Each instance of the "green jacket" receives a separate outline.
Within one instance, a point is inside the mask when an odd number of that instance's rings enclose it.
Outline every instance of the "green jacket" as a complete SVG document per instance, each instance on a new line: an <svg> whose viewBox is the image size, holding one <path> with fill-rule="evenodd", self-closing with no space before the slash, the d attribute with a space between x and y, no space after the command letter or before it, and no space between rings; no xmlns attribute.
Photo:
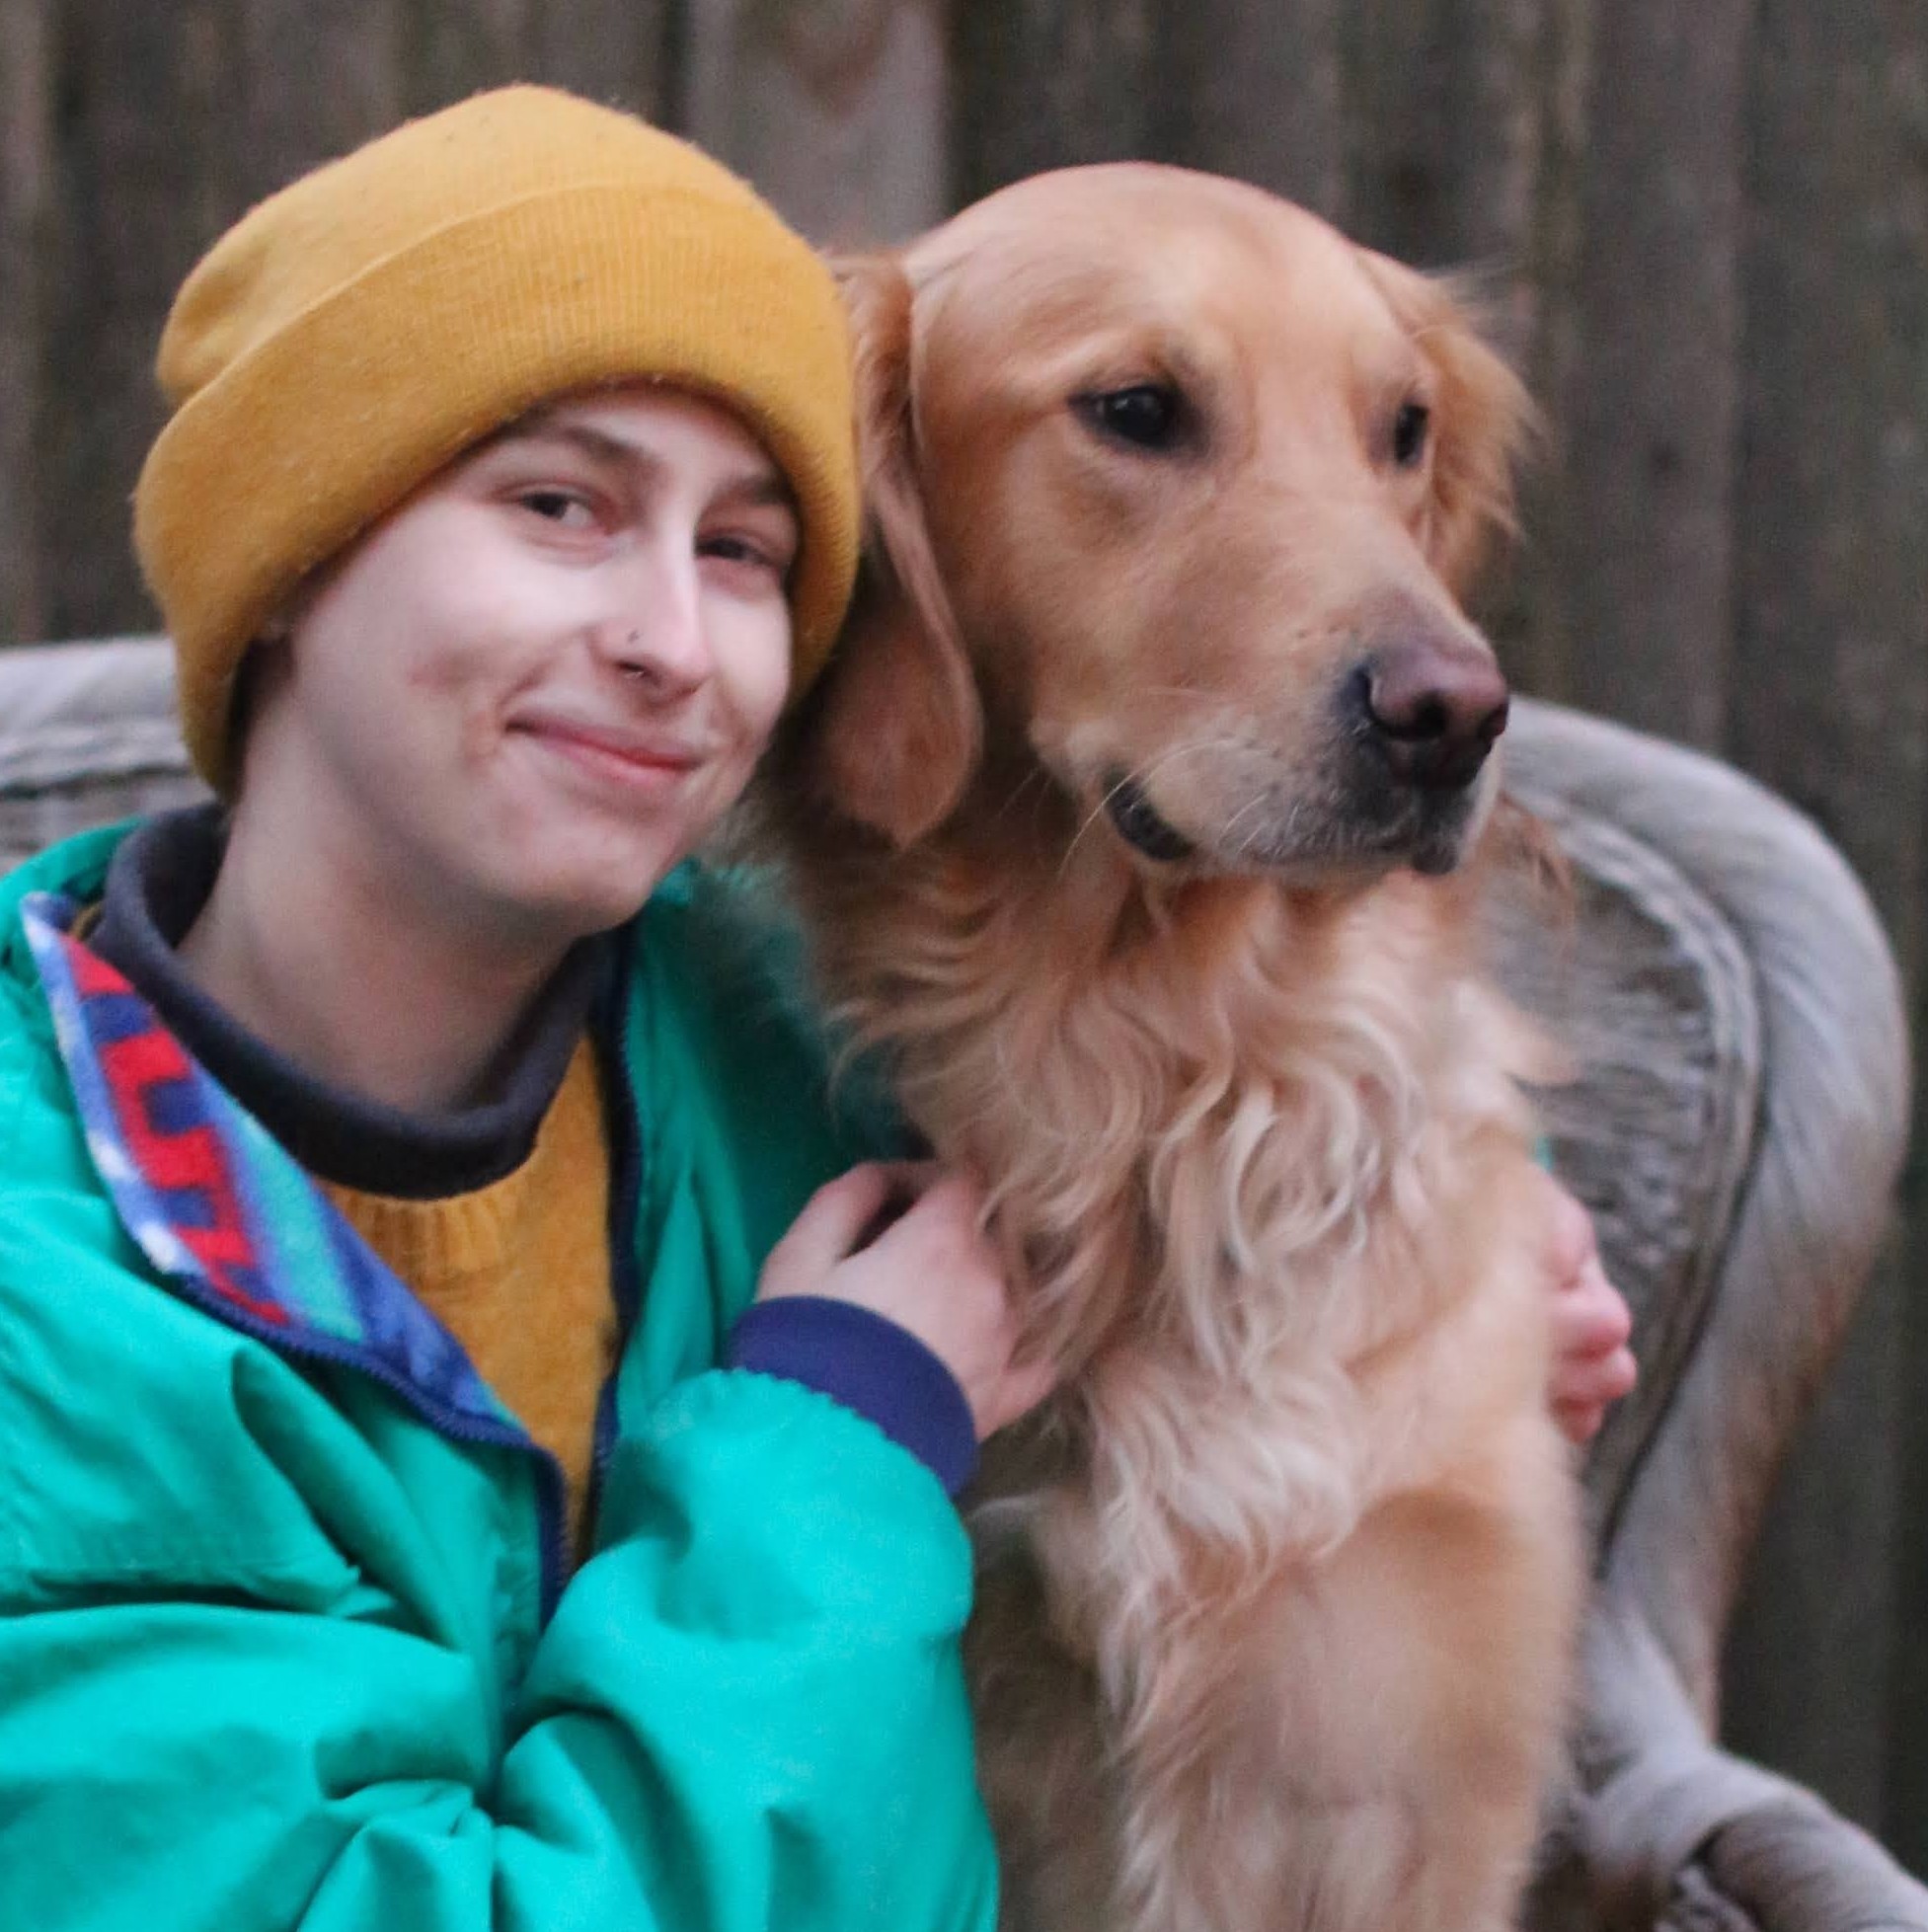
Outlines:
<svg viewBox="0 0 1928 1932"><path fill-rule="evenodd" d="M816 1185L865 1151L825 1105L819 1059L713 877L680 873L635 922L607 1050L633 1105L634 1157L617 1179L635 1233L636 1313L606 1404L592 1554L565 1584L557 1558L558 1473L482 1385L456 1345L366 1250L283 1152L168 1039L132 991L64 931L76 905L97 897L116 832L71 840L0 884L0 1926L115 1930L583 1928L583 1932L990 1927L996 1918L993 1851L975 1788L959 1643L971 1592L968 1543L937 1478L868 1422L801 1385L714 1365L766 1253Z"/></svg>

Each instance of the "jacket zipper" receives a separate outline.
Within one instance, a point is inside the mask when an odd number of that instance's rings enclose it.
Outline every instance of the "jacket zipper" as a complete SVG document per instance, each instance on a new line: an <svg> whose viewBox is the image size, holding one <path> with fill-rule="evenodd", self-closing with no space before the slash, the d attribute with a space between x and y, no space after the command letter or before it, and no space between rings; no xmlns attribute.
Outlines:
<svg viewBox="0 0 1928 1932"><path fill-rule="evenodd" d="M585 1512L591 1525L595 1523L607 1463L618 1433L617 1386L622 1362L640 1311L641 1287L636 1243L645 1157L640 1115L628 1074L632 974L636 938L634 924L620 937L612 989L614 1011L606 1034L605 1090L614 1097L611 1167L614 1184L610 1211L611 1275L617 1315L616 1362L598 1394Z"/></svg>

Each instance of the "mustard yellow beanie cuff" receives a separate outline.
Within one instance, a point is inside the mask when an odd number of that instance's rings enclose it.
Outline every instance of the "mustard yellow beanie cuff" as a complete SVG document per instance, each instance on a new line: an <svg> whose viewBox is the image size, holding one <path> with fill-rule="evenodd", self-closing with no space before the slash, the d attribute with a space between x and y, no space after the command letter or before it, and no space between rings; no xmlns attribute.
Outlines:
<svg viewBox="0 0 1928 1932"><path fill-rule="evenodd" d="M216 244L183 288L163 340L159 372L177 410L152 448L135 496L136 548L177 645L184 729L197 768L225 791L233 680L250 642L303 578L474 441L546 399L602 383L649 378L711 396L742 417L789 480L804 535L792 587L795 690L820 666L845 610L855 567L859 523L845 319L827 268L749 189L686 144L622 115L541 88L489 94L394 132L265 201Z"/></svg>

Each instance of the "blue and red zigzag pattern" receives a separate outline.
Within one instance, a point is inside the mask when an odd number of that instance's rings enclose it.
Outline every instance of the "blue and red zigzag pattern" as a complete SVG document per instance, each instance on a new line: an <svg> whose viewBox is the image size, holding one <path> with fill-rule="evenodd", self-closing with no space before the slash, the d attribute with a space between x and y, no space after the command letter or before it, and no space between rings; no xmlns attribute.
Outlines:
<svg viewBox="0 0 1928 1932"><path fill-rule="evenodd" d="M288 1312L267 1289L263 1269L243 1214L226 1148L207 1113L195 1067L123 975L68 934L59 937L83 1021L111 1100L124 1153L148 1185L175 1237L201 1267L208 1283L218 1294L260 1321L285 1324Z"/></svg>

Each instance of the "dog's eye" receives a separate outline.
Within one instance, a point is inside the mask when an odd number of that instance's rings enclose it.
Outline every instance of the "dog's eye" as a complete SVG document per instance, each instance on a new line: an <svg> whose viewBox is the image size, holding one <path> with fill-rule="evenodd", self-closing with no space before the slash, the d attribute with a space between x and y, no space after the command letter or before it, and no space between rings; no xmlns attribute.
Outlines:
<svg viewBox="0 0 1928 1932"><path fill-rule="evenodd" d="M1394 420L1392 442L1392 451L1395 463L1401 468L1411 468L1419 463L1425 452L1431 414L1425 405L1410 401L1402 406Z"/></svg>
<svg viewBox="0 0 1928 1932"><path fill-rule="evenodd" d="M1168 385L1143 383L1076 398L1073 405L1092 427L1104 435L1147 450L1164 451L1176 447L1184 431L1184 403L1178 391Z"/></svg>

